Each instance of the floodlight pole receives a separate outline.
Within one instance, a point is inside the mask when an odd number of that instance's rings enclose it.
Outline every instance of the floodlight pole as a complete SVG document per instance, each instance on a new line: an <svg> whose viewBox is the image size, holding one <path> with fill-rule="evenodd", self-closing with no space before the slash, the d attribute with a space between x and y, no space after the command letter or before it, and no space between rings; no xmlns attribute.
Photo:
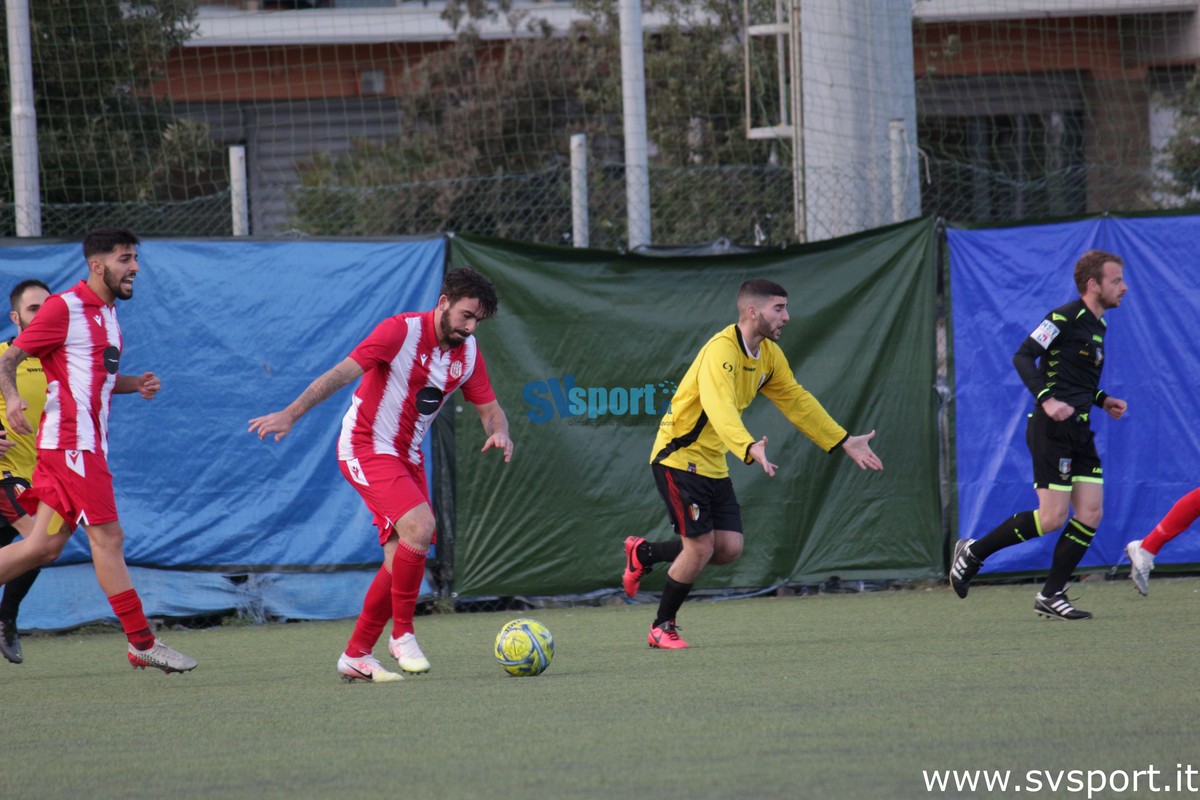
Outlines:
<svg viewBox="0 0 1200 800"><path fill-rule="evenodd" d="M641 0L619 0L620 39L622 74L622 92L625 144L625 175L627 199L628 243L630 251L651 244L650 206L643 42L643 32Z"/></svg>
<svg viewBox="0 0 1200 800"><path fill-rule="evenodd" d="M31 35L28 0L6 0L6 10L10 81L13 185L16 234L20 237L37 237L42 235L39 163L36 112L34 102Z"/></svg>
<svg viewBox="0 0 1200 800"><path fill-rule="evenodd" d="M804 103L802 52L801 0L792 0L789 18L790 32L790 79L793 181L794 230L797 242L803 243L807 241L807 210L805 176L806 159L805 154L803 101Z"/></svg>

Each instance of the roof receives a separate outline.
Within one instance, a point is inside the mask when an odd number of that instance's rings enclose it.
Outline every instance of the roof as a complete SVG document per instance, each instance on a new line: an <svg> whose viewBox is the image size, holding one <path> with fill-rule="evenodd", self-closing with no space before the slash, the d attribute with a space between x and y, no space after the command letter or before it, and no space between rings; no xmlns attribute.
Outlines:
<svg viewBox="0 0 1200 800"><path fill-rule="evenodd" d="M459 34L440 15L446 3L434 1L426 3L406 3L398 6L377 8L344 8L277 11L250 11L220 6L199 6L197 17L198 31L184 46L189 47L337 44L356 44L390 42L446 41L455 39ZM483 39L505 39L531 37L539 34L526 29L521 16L546 20L555 31L566 32L573 22L588 18L568 2L537 2L533 0L515 0L516 27L505 17L479 21L477 25ZM666 21L662 14L644 14L643 24L646 29L656 29Z"/></svg>

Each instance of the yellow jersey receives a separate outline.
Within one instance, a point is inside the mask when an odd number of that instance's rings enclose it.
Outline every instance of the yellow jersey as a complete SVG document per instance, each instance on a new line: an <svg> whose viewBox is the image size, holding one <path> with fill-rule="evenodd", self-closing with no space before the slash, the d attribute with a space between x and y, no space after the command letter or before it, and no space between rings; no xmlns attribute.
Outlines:
<svg viewBox="0 0 1200 800"><path fill-rule="evenodd" d="M28 357L17 366L15 381L18 392L27 405L25 414L34 433L26 435L19 435L7 429L6 406L2 395L0 395L0 422L4 423L6 437L14 443L0 458L0 477L20 477L31 482L37 455L36 443L38 426L43 412L46 398L47 381L39 358ZM0 355L10 347L10 342L0 342Z"/></svg>
<svg viewBox="0 0 1200 800"><path fill-rule="evenodd" d="M728 477L726 453L732 451L746 463L753 463L748 456L749 448L758 440L747 431L741 418L743 412L760 392L772 400L794 426L825 451L829 453L847 438L847 433L826 411L816 398L797 382L784 354L776 343L768 339L761 341L757 357L749 353L737 325L732 325L713 336L700 351L682 379L660 424L650 461L716 479Z"/></svg>

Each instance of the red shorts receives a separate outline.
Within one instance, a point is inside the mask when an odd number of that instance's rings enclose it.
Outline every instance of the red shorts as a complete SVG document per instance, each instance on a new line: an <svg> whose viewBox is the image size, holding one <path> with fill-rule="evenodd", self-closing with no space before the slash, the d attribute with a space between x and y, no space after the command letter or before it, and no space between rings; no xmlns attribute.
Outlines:
<svg viewBox="0 0 1200 800"><path fill-rule="evenodd" d="M394 524L405 514L422 504L431 505L423 466L411 465L396 456L386 455L371 455L338 462L343 475L359 493L373 516L373 523L378 527L380 544L384 544L391 535Z"/></svg>
<svg viewBox="0 0 1200 800"><path fill-rule="evenodd" d="M18 501L30 515L36 514L39 502L43 502L55 510L72 528L79 524L98 525L116 521L118 517L112 485L112 478L103 455L87 451L65 450L39 450L33 476L33 486L20 494Z"/></svg>

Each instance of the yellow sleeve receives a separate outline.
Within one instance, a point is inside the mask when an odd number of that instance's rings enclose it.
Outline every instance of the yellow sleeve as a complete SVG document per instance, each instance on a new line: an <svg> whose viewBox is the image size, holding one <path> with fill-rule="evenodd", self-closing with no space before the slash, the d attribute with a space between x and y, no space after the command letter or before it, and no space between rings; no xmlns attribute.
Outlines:
<svg viewBox="0 0 1200 800"><path fill-rule="evenodd" d="M828 413L814 395L798 383L782 351L774 346L771 351L773 357L770 376L760 389L761 393L768 397L793 424L799 430L824 451L830 452L847 437L847 432Z"/></svg>
<svg viewBox="0 0 1200 800"><path fill-rule="evenodd" d="M737 457L747 463L748 448L757 440L746 430L741 418L741 413L748 401L739 407L736 390L737 366L741 357L736 345L727 340L719 339L710 342L702 354L697 375L700 401L710 426L729 450ZM730 369L725 369L726 364L733 365Z"/></svg>

